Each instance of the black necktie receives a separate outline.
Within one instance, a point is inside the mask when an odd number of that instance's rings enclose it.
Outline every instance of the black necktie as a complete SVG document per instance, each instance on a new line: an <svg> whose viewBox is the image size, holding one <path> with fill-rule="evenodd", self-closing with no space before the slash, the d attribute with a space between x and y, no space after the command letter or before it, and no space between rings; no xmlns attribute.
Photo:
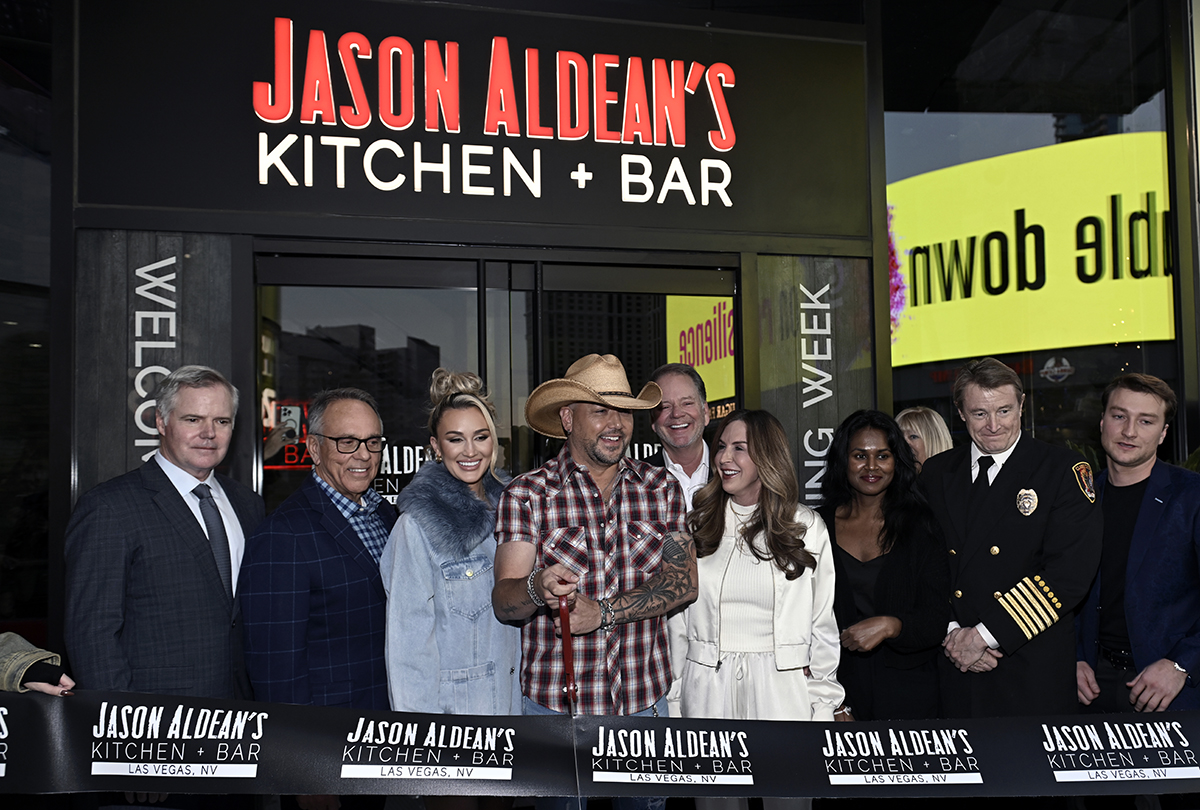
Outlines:
<svg viewBox="0 0 1200 810"><path fill-rule="evenodd" d="M968 508L969 510L979 503L987 492L990 485L989 477L988 473L995 460L991 455L981 455L978 461L978 473L972 485L969 500Z"/></svg>
<svg viewBox="0 0 1200 810"><path fill-rule="evenodd" d="M214 557L226 594L232 599L230 550L226 530L219 509L209 486L201 482L191 491L200 500L200 509Z"/></svg>

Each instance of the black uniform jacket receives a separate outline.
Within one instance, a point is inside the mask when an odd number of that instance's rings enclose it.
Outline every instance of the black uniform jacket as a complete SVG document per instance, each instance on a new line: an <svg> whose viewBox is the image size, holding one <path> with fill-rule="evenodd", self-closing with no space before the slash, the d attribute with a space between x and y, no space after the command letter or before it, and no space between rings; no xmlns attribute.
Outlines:
<svg viewBox="0 0 1200 810"><path fill-rule="evenodd" d="M969 510L971 463L969 443L928 459L919 480L943 529L949 557L951 577L949 598L953 620L965 627L983 623L999 643L1003 656L994 670L986 673L961 673L945 660L942 676L942 715L949 717L1009 716L1074 713L1077 709L1073 615L1087 594L1098 567L1102 540L1102 519L1089 466L1078 454L1023 435L985 494Z"/></svg>

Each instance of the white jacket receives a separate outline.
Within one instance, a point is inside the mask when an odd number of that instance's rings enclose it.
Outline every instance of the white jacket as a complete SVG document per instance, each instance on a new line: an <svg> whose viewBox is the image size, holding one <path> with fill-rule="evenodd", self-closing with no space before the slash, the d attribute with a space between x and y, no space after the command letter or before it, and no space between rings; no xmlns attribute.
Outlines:
<svg viewBox="0 0 1200 810"><path fill-rule="evenodd" d="M840 655L839 633L833 611L835 572L828 531L821 517L805 506L797 505L796 519L808 527L804 539L805 548L817 561L816 569L807 569L792 581L772 562L770 567L774 589L773 640L776 670L787 670L808 667L811 674L807 682L815 720L832 720L834 711L844 699L844 690L835 677ZM686 659L703 666L716 667L723 657L720 647L721 596L725 576L737 545L726 540L710 555L698 561L699 592L696 601L685 610L672 616L667 622L674 684L669 695L672 715L678 716L679 681Z"/></svg>

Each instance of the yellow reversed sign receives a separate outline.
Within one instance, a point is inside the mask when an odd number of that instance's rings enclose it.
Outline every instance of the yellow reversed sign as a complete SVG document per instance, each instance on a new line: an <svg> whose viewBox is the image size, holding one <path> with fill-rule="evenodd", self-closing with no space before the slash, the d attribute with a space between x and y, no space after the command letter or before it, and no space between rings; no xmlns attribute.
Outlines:
<svg viewBox="0 0 1200 810"><path fill-rule="evenodd" d="M978 356L1133 341L1174 339L1165 133L1154 131L1092 138L981 160L913 177L887 186L892 238L899 267L892 279L893 366Z"/></svg>
<svg viewBox="0 0 1200 810"><path fill-rule="evenodd" d="M709 402L718 402L735 397L735 374L734 363L735 341L731 297L667 296L666 325L667 361L687 364L694 367L704 380Z"/></svg>

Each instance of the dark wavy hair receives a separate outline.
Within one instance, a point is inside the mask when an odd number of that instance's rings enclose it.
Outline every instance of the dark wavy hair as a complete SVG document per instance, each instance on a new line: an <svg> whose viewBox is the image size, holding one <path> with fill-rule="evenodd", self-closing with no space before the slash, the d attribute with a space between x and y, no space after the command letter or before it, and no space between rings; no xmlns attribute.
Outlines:
<svg viewBox="0 0 1200 810"><path fill-rule="evenodd" d="M826 467L822 480L823 509L832 513L855 498L849 476L849 456L853 436L863 429L876 429L883 433L895 463L893 480L886 490L883 501L884 526L879 541L881 553L887 553L898 543L902 543L916 531L923 530L936 533L932 511L917 485L917 473L915 459L899 425L889 415L877 410L859 410L844 419L835 432L826 457Z"/></svg>
<svg viewBox="0 0 1200 810"><path fill-rule="evenodd" d="M746 424L748 453L757 470L761 486L757 511L741 530L741 536L754 555L765 562L772 562L791 580L798 578L806 567L816 569L816 560L803 544L807 526L796 519L799 487L786 433L778 419L766 411L738 409L726 416L718 426L713 440L711 462L712 478L695 496L692 510L687 517L687 526L696 543L698 557L709 556L717 550L724 534L726 504L730 496L722 488L717 456L721 438L730 425L740 421ZM765 538L766 549L751 541L760 535Z"/></svg>

